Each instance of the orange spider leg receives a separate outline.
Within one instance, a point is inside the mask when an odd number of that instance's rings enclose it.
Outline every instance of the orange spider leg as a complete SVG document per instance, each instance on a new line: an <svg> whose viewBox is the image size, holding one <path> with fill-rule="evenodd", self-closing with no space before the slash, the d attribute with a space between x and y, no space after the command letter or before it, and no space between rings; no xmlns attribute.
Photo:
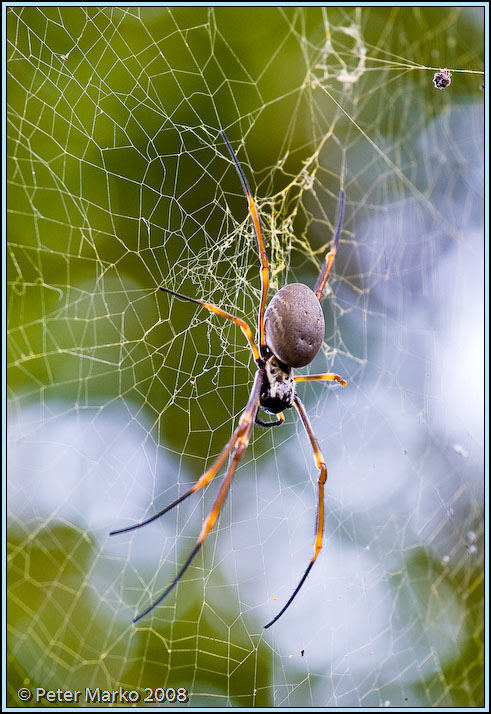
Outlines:
<svg viewBox="0 0 491 714"><path fill-rule="evenodd" d="M340 376L334 373L324 373L326 374L306 375L299 375L294 377L295 382L301 382L318 380L321 381L336 381L344 387L348 386L347 385L347 381Z"/></svg>
<svg viewBox="0 0 491 714"><path fill-rule="evenodd" d="M331 250L326 256L323 267L316 282L314 289L314 292L319 301L322 299L323 292L331 270L335 257L341 233L344 216L345 200L345 193L343 189L341 189L339 198L338 219Z"/></svg>
<svg viewBox="0 0 491 714"><path fill-rule="evenodd" d="M230 320L241 328L248 341L256 362L260 359L259 350L253 338L252 332L248 324L244 320L229 313L214 305L201 300L189 297L163 287L158 288L165 292L175 296L183 300L189 301L199 305L207 309L211 312Z"/></svg>
<svg viewBox="0 0 491 714"><path fill-rule="evenodd" d="M194 493L198 491L209 483L219 470L234 447L238 438L238 429L237 429L214 463L202 476L193 487L165 508L144 521L124 528L112 531L109 535L114 535L135 530L154 521L169 511ZM243 320L224 311L214 305L192 298L183 295L160 286L161 290L184 300L190 301L206 308L211 312L215 313L229 319L240 327L248 340L256 360L259 360L259 351L253 339L251 330L247 323Z"/></svg>
<svg viewBox="0 0 491 714"><path fill-rule="evenodd" d="M114 535L135 530L152 522L165 514L194 493L204 487L212 480L219 470L234 447L239 437L239 426L234 432L231 438L213 464L188 491L162 510L152 516L146 520L128 527L112 531L109 535Z"/></svg>
<svg viewBox="0 0 491 714"><path fill-rule="evenodd" d="M297 394L294 398L295 406L301 418L310 440L314 455L316 464L319 470L318 487L318 508L314 554L305 572L290 598L281 610L264 628L268 628L278 620L290 605L298 593L305 581L318 555L322 548L322 541L324 525L324 488L327 478L327 468L316 437L313 431L305 409Z"/></svg>
<svg viewBox="0 0 491 714"><path fill-rule="evenodd" d="M263 319L269 282L269 268L262 231L260 218L247 181L240 165L224 131L220 131L221 135L224 140L228 150L239 174L248 203L249 210L252 218L255 230L260 260L261 296L258 320L259 342L262 353L265 346L264 323Z"/></svg>
<svg viewBox="0 0 491 714"><path fill-rule="evenodd" d="M176 577L155 602L132 621L136 622L148 614L166 598L182 577L198 552L215 523L228 491L237 466L249 442L254 422L255 415L259 406L259 399L263 376L263 372L260 368L256 374L250 397L246 408L241 417L237 428L232 438L226 446L215 463L222 462L231 449L230 444L236 445L235 451L226 473L213 507L210 513L203 523L202 529L195 546L182 567Z"/></svg>

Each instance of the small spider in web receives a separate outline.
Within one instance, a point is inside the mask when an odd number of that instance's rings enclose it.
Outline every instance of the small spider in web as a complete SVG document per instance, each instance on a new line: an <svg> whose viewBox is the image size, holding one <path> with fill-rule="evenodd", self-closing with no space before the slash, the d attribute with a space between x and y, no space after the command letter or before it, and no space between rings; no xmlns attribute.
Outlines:
<svg viewBox="0 0 491 714"><path fill-rule="evenodd" d="M314 554L296 588L282 609L264 628L269 627L281 617L298 594L321 550L324 524L324 487L327 477L326 464L304 406L296 392L296 383L317 380L335 381L346 387L346 381L337 374L294 375L293 370L310 364L318 353L324 336L325 326L320 301L334 261L342 228L345 200L344 189L340 193L337 223L331 247L313 290L301 283L287 284L276 293L265 310L269 279L269 268L258 211L243 171L225 134L222 130L221 135L230 154L241 180L254 226L260 261L261 296L258 315L258 346L246 321L210 303L186 296L161 286L163 291L180 299L190 301L236 324L244 333L254 357L257 369L247 405L232 436L212 465L189 490L168 506L145 521L109 533L113 535L135 530L155 520L207 485L231 456L222 484L211 511L203 523L196 545L175 578L154 603L132 621L136 622L148 614L164 600L179 582L214 526L229 489L234 473L247 446L255 423L263 427L280 426L284 421L283 410L295 407L300 416L310 441L319 473L318 482L318 500ZM264 422L258 417L259 409L278 416L275 421Z"/></svg>

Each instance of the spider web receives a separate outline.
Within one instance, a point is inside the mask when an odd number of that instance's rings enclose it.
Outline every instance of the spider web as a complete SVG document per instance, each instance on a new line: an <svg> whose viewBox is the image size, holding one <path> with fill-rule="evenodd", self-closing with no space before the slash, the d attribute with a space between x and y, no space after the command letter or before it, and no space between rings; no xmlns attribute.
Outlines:
<svg viewBox="0 0 491 714"><path fill-rule="evenodd" d="M85 691L85 687L138 692L142 706L150 688L187 688L190 706L480 706L484 705L483 380L483 8L206 8L32 7L7 7L8 349L8 702L18 706L18 687ZM347 194L345 225L325 298L326 340L317 358L304 372L336 371L349 381L346 389L315 382L298 385L328 465L324 548L297 599L271 630L262 629L287 601L312 555L316 512L316 473L309 442L295 413L277 430L256 427L216 526L173 595L135 626L131 621L169 585L192 548L222 477L143 530L109 538L108 533L148 517L187 490L211 463L233 431L252 385L254 364L240 329L157 290L160 285L217 304L255 325L260 290L254 234L238 177L218 131L225 129L258 201L271 268L270 296L286 282L301 281L313 286L333 234L340 188ZM443 66L453 70L451 85L442 92L433 87L432 74Z"/></svg>

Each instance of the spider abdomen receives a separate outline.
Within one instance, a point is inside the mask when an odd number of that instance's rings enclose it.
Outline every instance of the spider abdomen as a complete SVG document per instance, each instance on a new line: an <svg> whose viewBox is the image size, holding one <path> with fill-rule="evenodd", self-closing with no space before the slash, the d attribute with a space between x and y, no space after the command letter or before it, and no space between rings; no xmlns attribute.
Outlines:
<svg viewBox="0 0 491 714"><path fill-rule="evenodd" d="M305 366L311 362L319 351L325 332L325 325L324 318L319 301L313 291L307 286L301 283L294 283L286 285L277 292L272 299L264 315L264 324L266 344L274 355L284 364L293 368L297 368Z"/></svg>

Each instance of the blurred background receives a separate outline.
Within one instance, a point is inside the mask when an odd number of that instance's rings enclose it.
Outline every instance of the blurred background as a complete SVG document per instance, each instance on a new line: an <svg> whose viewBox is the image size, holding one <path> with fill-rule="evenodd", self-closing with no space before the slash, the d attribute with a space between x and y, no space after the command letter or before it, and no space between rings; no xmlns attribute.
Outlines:
<svg viewBox="0 0 491 714"><path fill-rule="evenodd" d="M8 350L8 697L17 706L17 688L112 689L187 688L190 706L365 707L484 706L483 446L483 200L484 8L32 7L7 8ZM157 521L135 532L109 537L109 532L147 518L190 488L229 439L253 385L254 363L240 329L157 290L160 285L217 304L256 325L260 288L255 238L238 176L218 131L225 129L257 199L271 265L271 295L286 282L301 281L313 286L332 238L341 187L346 190L346 214L339 249L323 303L327 336L317 359L301 372L336 371L348 380L347 388L312 382L298 385L327 462L325 546L297 599L272 629L262 629L287 601L313 554L318 476L309 443L297 415L290 411L283 426L266 431L256 427L216 526L172 596L134 626L131 621L162 593L190 552L214 500L221 477ZM434 88L433 74L443 67L454 70L447 89Z"/></svg>

